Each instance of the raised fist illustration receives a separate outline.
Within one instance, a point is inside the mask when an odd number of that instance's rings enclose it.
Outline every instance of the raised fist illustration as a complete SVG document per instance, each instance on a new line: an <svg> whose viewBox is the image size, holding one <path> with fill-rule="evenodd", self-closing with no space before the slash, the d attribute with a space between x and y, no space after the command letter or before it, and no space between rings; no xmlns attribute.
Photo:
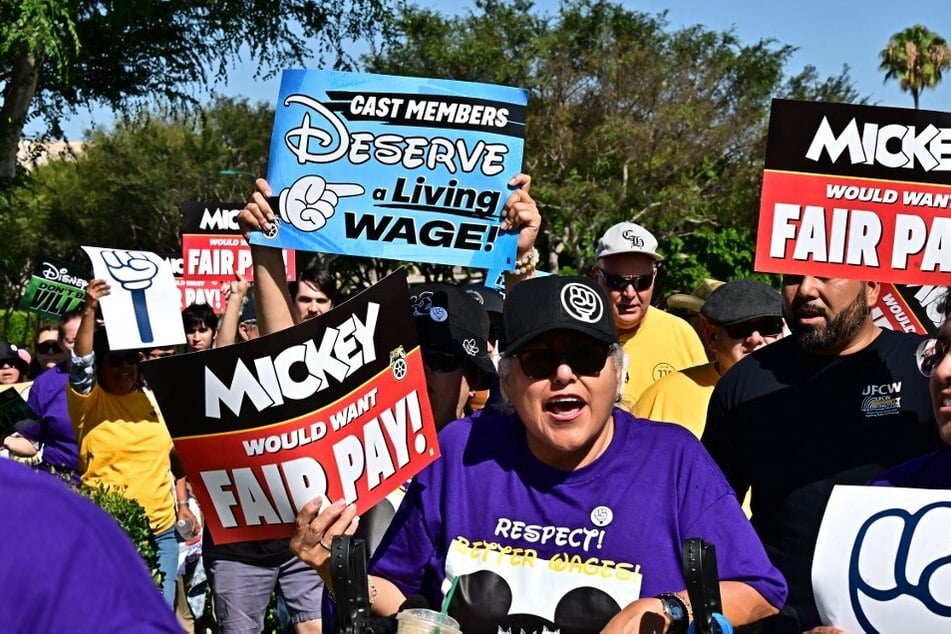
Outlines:
<svg viewBox="0 0 951 634"><path fill-rule="evenodd" d="M140 338L143 343L149 343L153 341L153 334L149 318L145 290L151 287L152 281L158 273L158 265L142 253L127 251L104 251L100 252L103 261L114 279L126 290L130 292L135 316Z"/></svg>
<svg viewBox="0 0 951 634"><path fill-rule="evenodd" d="M907 632L946 632L951 616L951 545L947 538L947 528L951 523L951 502L939 501L926 505L914 513L901 509L882 510L866 520L857 534L849 562L849 589L852 608L863 630L867 632L886 631L897 609L908 626Z"/></svg>
<svg viewBox="0 0 951 634"><path fill-rule="evenodd" d="M101 256L113 278L121 284L124 289L129 291L144 290L151 287L153 278L158 274L158 266L144 254L128 251L102 251Z"/></svg>

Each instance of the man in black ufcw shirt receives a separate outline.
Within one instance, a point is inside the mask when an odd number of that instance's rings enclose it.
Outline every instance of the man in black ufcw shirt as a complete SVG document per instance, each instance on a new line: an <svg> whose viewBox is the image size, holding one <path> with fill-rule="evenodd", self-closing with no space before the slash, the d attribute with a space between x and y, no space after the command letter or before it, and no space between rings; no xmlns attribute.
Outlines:
<svg viewBox="0 0 951 634"><path fill-rule="evenodd" d="M784 313L793 335L759 350L734 366L717 384L710 402L703 442L728 479L739 499L751 488L752 521L772 561L785 575L790 589L788 604L797 610L803 630L820 624L812 590L811 565L820 523L832 488L837 484L864 484L886 468L940 446L932 417L928 383L916 368L915 351L923 337L880 329L872 322L871 309L878 299L879 283L806 276L783 276Z"/></svg>

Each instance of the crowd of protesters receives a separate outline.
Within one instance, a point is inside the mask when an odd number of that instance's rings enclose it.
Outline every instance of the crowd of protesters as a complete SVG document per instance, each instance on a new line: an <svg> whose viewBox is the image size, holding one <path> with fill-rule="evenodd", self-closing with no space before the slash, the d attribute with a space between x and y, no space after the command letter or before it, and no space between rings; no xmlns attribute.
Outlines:
<svg viewBox="0 0 951 634"><path fill-rule="evenodd" d="M693 613L680 557L683 538L700 536L716 545L723 612L732 623L774 631L837 631L819 620L810 573L819 524L833 485L873 483L940 488L951 486L951 455L940 439L951 445L951 320L935 338L882 330L870 318L880 287L873 281L785 275L780 291L753 279L706 281L704 290L669 302L690 309L691 323L662 309L653 297L665 264L662 247L647 228L626 221L609 228L593 247L590 276L548 276L540 273L534 243L542 220L524 175L517 176L503 214L502 228L518 231L517 264L502 293L483 286L423 285L409 289L434 418L439 431L442 457L362 519L343 501L305 504L289 539L217 545L204 530L201 564L210 584L215 626L220 632L260 632L273 591L291 629L312 633L332 625L333 580L328 566L334 536L358 533L371 542L370 610L385 618L417 594L438 610L451 586L459 586L448 609L466 631L646 631L685 632ZM179 575L179 543L197 539L202 525L159 409L138 372L139 362L177 353L176 349L111 350L97 308L110 285L93 278L83 308L36 332L31 352L0 339L0 383L20 389L35 415L2 440L8 455L70 481L115 486L144 505L158 548L162 595L186 625L193 621ZM328 271L309 270L287 285L280 251L255 246L253 291L242 277L224 286L225 312L220 319L208 306L190 305L182 314L188 353L200 354L287 328L337 308L342 300ZM514 560L516 543L531 543L535 560L553 562L564 552L588 562L592 554L615 578L594 588L563 587L549 565L523 566L509 576L472 564L496 546L498 562ZM36 481L36 509L16 530L41 530L41 521L62 527L87 512L46 482ZM168 631L162 607L135 581L128 582L141 614L128 612L120 598L101 610L138 624L138 631ZM144 567L128 564L128 544L116 544L117 556L106 565L90 560L87 583L115 593L110 575L144 576ZM239 219L246 232L270 229L269 185L261 180ZM596 552L587 540L537 541L528 533L548 530L600 536ZM48 574L35 582L75 603L71 577ZM862 400L865 386L897 385L901 392L886 402ZM0 490L29 479L20 471L7 477L4 464ZM0 597L0 619L15 611ZM109 528L95 538L122 540Z"/></svg>

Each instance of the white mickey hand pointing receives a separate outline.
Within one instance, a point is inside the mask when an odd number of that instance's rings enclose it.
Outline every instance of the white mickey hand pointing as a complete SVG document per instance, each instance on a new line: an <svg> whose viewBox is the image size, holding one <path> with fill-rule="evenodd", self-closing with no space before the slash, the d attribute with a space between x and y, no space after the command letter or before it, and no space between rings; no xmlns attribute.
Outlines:
<svg viewBox="0 0 951 634"><path fill-rule="evenodd" d="M320 176L312 175L300 178L288 188L281 192L279 202L279 212L282 219L300 230L308 232L316 231L322 228L334 213L340 197L361 195L366 190L360 185L344 183L338 184L328 183Z"/></svg>

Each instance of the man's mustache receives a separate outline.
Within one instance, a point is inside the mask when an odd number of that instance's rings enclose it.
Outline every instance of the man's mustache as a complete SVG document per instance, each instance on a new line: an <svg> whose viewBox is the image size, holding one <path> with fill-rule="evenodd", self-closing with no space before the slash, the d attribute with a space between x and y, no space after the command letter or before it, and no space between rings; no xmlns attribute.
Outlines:
<svg viewBox="0 0 951 634"><path fill-rule="evenodd" d="M804 313L809 313L810 316L820 316L828 319L828 314L826 309L821 303L815 302L797 302L792 305L791 309L792 317L797 318L803 317Z"/></svg>

